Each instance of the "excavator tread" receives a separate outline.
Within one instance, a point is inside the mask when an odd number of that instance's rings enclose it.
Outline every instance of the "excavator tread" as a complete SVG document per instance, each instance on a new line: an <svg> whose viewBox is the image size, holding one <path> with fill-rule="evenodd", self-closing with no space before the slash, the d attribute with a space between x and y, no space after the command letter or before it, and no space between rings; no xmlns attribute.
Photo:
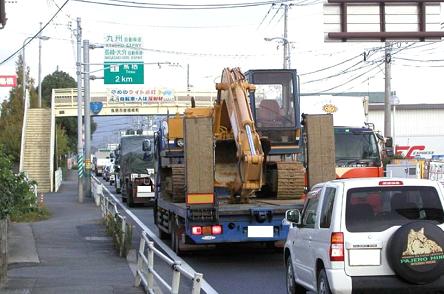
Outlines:
<svg viewBox="0 0 444 294"><path fill-rule="evenodd" d="M305 185L305 172L303 164L298 162L277 162L278 185L277 186L277 199L298 199L302 197L304 193Z"/></svg>

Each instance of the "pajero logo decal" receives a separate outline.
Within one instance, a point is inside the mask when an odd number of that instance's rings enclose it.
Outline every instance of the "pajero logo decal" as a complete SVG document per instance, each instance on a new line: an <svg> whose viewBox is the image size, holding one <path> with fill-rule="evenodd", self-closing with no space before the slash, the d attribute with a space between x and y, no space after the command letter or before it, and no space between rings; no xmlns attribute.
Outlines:
<svg viewBox="0 0 444 294"><path fill-rule="evenodd" d="M337 106L336 106L332 104L325 104L322 106L322 110L327 113L335 113L337 110Z"/></svg>
<svg viewBox="0 0 444 294"><path fill-rule="evenodd" d="M425 235L424 228L419 229L421 230L416 231L411 229L408 235L407 242L406 250L402 253L400 262L403 264L408 264L411 266L434 264L439 260L444 260L444 253L442 247L438 245L435 241L431 240Z"/></svg>

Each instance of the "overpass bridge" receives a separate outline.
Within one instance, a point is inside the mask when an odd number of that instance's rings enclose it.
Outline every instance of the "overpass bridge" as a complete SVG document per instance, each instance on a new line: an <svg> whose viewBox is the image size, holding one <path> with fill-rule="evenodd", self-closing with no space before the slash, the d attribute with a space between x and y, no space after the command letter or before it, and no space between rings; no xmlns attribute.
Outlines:
<svg viewBox="0 0 444 294"><path fill-rule="evenodd" d="M51 192L56 190L54 174L55 134L55 117L77 117L77 89L73 88L57 89L52 90L51 109L25 109L21 145L20 170L26 172L29 178L37 182L39 192ZM132 90L115 89L104 92L91 92L90 112L92 116L151 115L161 115L183 113L186 108L191 106L191 96L195 99L196 106L208 106L212 105L217 95L216 91L212 92L177 92L166 89L146 89Z"/></svg>

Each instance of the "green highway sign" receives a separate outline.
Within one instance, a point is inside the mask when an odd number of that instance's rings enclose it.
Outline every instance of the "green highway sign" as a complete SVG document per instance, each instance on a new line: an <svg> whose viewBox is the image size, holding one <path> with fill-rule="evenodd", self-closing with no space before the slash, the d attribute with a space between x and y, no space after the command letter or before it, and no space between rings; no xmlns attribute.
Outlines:
<svg viewBox="0 0 444 294"><path fill-rule="evenodd" d="M104 62L104 84L144 84L144 62Z"/></svg>

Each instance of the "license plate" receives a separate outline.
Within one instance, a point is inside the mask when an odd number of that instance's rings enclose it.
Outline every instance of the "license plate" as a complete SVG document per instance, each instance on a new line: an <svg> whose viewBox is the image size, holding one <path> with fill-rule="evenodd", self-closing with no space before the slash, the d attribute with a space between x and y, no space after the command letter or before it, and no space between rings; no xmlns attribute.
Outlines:
<svg viewBox="0 0 444 294"><path fill-rule="evenodd" d="M140 198L153 198L155 193L152 191L151 186L137 186L137 197Z"/></svg>
<svg viewBox="0 0 444 294"><path fill-rule="evenodd" d="M273 226L248 226L248 237L251 238L268 238L273 237Z"/></svg>
<svg viewBox="0 0 444 294"><path fill-rule="evenodd" d="M379 249L356 249L352 250L349 250L349 265L352 266L366 266L364 265L374 266L381 265L381 250Z"/></svg>

